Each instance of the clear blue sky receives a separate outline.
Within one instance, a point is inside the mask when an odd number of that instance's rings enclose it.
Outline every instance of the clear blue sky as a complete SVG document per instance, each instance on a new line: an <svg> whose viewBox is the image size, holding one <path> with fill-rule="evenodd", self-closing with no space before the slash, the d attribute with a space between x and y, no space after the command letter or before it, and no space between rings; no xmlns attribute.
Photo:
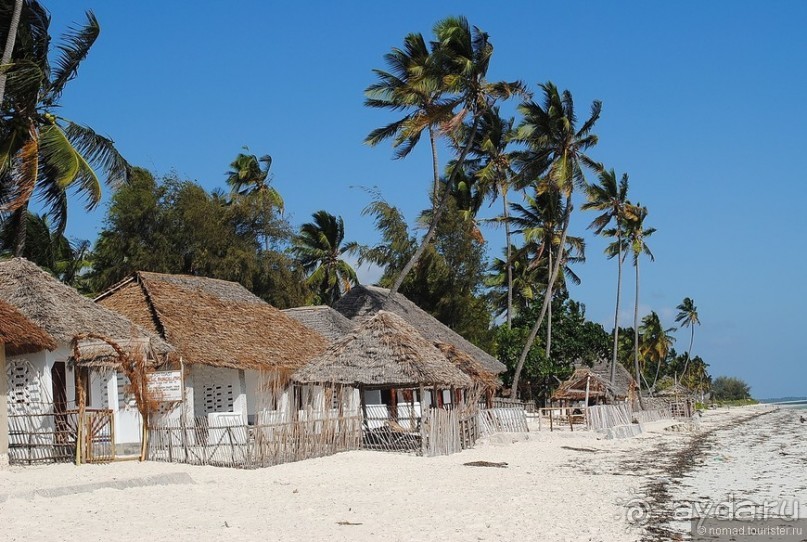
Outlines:
<svg viewBox="0 0 807 542"><path fill-rule="evenodd" d="M348 238L367 244L376 240L371 222L359 214L369 197L355 186L376 186L411 219L426 205L430 158L424 145L404 161L394 161L389 146L370 148L361 143L370 130L393 119L383 112L363 108L363 90L373 79L370 69L383 66L381 56L413 30L428 34L435 20L460 13L488 32L495 47L490 78L525 80L532 88L546 79L572 91L581 115L595 98L605 102L594 157L631 177L631 197L650 207L648 222L659 230L650 243L657 261L643 263L641 311L657 310L666 326L672 326L676 306L686 295L695 299L703 325L696 329L694 352L706 358L714 375L735 375L748 380L755 396L807 395L807 357L799 339L805 328L805 183L804 172L807 69L807 2L718 2L406 2L194 2L73 0L66 2L47 1L56 33L94 8L103 28L100 39L63 97L62 114L111 136L130 162L163 174L172 170L209 188L222 187L228 164L245 144L256 154L272 154L275 182L296 225L321 208L345 217ZM592 216L579 213L571 224L575 233L588 236L588 261L577 270L584 281L571 294L586 304L589 317L611 329L616 274L615 263L601 256L604 243L585 230ZM95 240L105 209L87 214L74 204L67 234ZM626 271L623 323L629 323L633 300L632 269ZM491 253L500 253L502 232L486 231ZM681 331L675 348L686 351L689 332Z"/></svg>

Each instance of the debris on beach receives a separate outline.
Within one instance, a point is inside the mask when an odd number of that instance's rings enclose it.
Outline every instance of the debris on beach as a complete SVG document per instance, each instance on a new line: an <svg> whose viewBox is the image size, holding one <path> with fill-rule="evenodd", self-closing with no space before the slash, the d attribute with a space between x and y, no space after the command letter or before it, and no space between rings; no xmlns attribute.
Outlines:
<svg viewBox="0 0 807 542"><path fill-rule="evenodd" d="M481 467L507 468L508 464L507 462L501 462L479 461L475 461L471 462L467 462L463 464L464 466Z"/></svg>

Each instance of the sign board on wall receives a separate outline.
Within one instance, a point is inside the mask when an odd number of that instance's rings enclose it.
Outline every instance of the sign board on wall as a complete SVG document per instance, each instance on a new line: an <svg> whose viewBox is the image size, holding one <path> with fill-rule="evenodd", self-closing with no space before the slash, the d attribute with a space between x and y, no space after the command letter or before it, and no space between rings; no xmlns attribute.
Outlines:
<svg viewBox="0 0 807 542"><path fill-rule="evenodd" d="M149 393L156 399L165 402L169 402L182 401L182 390L181 371L159 371L147 375L147 384Z"/></svg>

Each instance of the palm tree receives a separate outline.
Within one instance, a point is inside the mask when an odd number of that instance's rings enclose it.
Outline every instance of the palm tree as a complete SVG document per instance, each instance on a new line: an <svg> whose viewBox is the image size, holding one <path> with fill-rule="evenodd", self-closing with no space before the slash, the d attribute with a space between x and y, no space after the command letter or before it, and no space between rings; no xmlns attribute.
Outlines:
<svg viewBox="0 0 807 542"><path fill-rule="evenodd" d="M518 250L516 246L511 246L509 250L504 248L504 258L494 258L485 284L490 290L488 296L491 305L496 311L495 316L498 317L507 313L508 308L512 310L514 315L518 315L529 309L538 297L538 290L542 280L538 278L539 270L531 266L530 256L527 250Z"/></svg>
<svg viewBox="0 0 807 542"><path fill-rule="evenodd" d="M434 30L436 40L432 45L435 65L445 89L459 109L445 124L444 130L464 139L464 143L460 143L461 150L450 171L444 190L434 206L431 223L418 248L403 268L390 289L389 296L394 295L400 288L408 274L417 263L436 232L438 223L448 204L457 176L464 168L464 162L475 140L482 116L500 99L505 99L517 94L526 94L522 82L489 82L486 77L493 49L487 34L476 27L471 28L465 17L450 17L436 23ZM469 127L464 127L463 122L470 115Z"/></svg>
<svg viewBox="0 0 807 542"><path fill-rule="evenodd" d="M675 339L671 334L676 328L664 329L656 312L653 311L642 319L642 325L640 330L641 336L641 354L645 363L650 362L656 364L656 370L655 375L651 389L655 389L656 384L659 376L661 365L667 358Z"/></svg>
<svg viewBox="0 0 807 542"><path fill-rule="evenodd" d="M542 190L559 193L566 198L560 240L557 246L558 253L554 261L543 306L529 335L516 367L510 395L515 398L521 371L551 302L552 289L564 258L562 253L566 246L566 239L572 209L572 195L575 188L585 187L584 167L600 172L603 168L585 153L598 143L598 137L591 132L600 115L601 102L594 100L589 117L578 130L572 95L567 89L561 94L553 83L547 82L541 86L544 96L543 105L529 100L518 107L524 118L518 128L514 139L526 145L527 149L517 154L515 162L522 182L543 179L539 185Z"/></svg>
<svg viewBox="0 0 807 542"><path fill-rule="evenodd" d="M271 156L265 154L259 158L255 155L250 155L240 152L230 165L230 169L227 173L227 184L231 189L232 196L244 196L259 194L270 203L282 211L284 207L284 201L280 194L274 187L270 186L271 181L269 172L272 162ZM248 151L247 146L243 149Z"/></svg>
<svg viewBox="0 0 807 542"><path fill-rule="evenodd" d="M408 112L404 117L385 126L373 130L365 139L365 143L374 146L392 137L397 159L406 157L419 142L425 129L428 133L431 148L433 175L432 198L436 205L439 182L439 169L436 140L440 127L450 119L457 104L456 98L445 96L446 90L434 56L420 33L413 33L404 37L403 49L395 48L383 57L389 71L374 69L377 81L365 89L365 105L369 107Z"/></svg>
<svg viewBox="0 0 807 542"><path fill-rule="evenodd" d="M319 303L332 305L347 291L358 282L355 270L343 259L344 255L358 253L359 245L354 242L344 243L344 223L342 218L330 214L323 209L313 214L313 222L303 224L299 235L295 238L292 250L298 258L308 276L307 283L316 292Z"/></svg>
<svg viewBox="0 0 807 542"><path fill-rule="evenodd" d="M9 66L16 39L17 29L19 25L23 4L23 0L15 0L14 6L6 39L5 44L0 62L0 104L2 104L4 99L7 76L5 71ZM8 6L4 1L3 9ZM5 15L5 8L3 12Z"/></svg>
<svg viewBox="0 0 807 542"><path fill-rule="evenodd" d="M641 255L646 255L654 262L654 257L645 240L655 232L655 228L644 228L644 220L648 213L647 208L637 204L635 209L636 215L635 219L626 220L626 239L632 253L635 272L635 295L634 318L634 367L638 388L640 407L644 408L641 392L641 374L639 364L639 334L638 317L640 286L640 268L639 263Z"/></svg>
<svg viewBox="0 0 807 542"><path fill-rule="evenodd" d="M14 251L15 255L22 255L25 244L27 210L30 199L35 192L41 196L58 231L63 231L67 218L67 189L74 188L87 199L87 210L94 208L101 199L101 185L95 170L105 171L108 184L115 187L127 181L130 167L117 151L112 141L95 133L92 129L55 114L59 100L67 83L74 78L80 65L99 35L100 27L92 12L88 10L86 24L67 33L58 48L59 54L54 66L48 62L49 27L50 17L37 1L24 2L13 64L7 72L9 76L0 121L0 185L5 188L6 201L0 211L14 213L18 233Z"/></svg>
<svg viewBox="0 0 807 542"><path fill-rule="evenodd" d="M675 321L683 327L689 327L691 331L690 344L686 356L686 360L681 377L685 376L690 359L692 346L694 341L694 333L695 325L700 325L699 317L697 309L692 298L685 297L681 304L676 307L678 311Z"/></svg>
<svg viewBox="0 0 807 542"><path fill-rule="evenodd" d="M589 185L587 189L588 200L582 207L583 211L589 209L601 212L592 222L589 227L598 235L609 235L616 236L618 275L614 322L614 332L613 351L610 375L611 383L615 381L618 358L618 336L619 332L618 317L620 308L623 255L623 223L628 218L634 218L633 208L627 200L628 186L628 175L624 173L618 183L614 169L600 172L599 177L599 184ZM606 230L611 223L615 224L614 228Z"/></svg>
<svg viewBox="0 0 807 542"><path fill-rule="evenodd" d="M507 291L506 300L506 324L509 329L512 323L513 297L512 244L509 216L508 192L510 188L515 174L512 167L512 153L507 150L514 133L515 118L505 119L501 117L498 107L492 107L482 117L476 138L470 152L472 158L468 160L468 164L479 185L479 191L485 196L495 200L498 195L502 195L503 213L500 219L505 228L506 252L505 266Z"/></svg>

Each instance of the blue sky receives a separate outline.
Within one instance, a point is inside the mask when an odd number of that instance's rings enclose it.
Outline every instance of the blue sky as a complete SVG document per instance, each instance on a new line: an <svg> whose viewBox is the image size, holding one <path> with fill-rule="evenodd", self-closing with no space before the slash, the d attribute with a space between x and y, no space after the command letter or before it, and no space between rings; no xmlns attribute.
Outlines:
<svg viewBox="0 0 807 542"><path fill-rule="evenodd" d="M690 295L699 308L702 325L696 329L694 351L711 363L711 372L746 378L756 396L807 395L805 356L801 343L807 294L804 284L806 220L803 157L807 108L803 99L807 76L807 2L510 2L504 3L412 1L405 4L326 2L110 2L99 0L46 1L57 33L93 8L102 25L101 37L62 99L62 114L112 137L130 162L162 174L173 170L210 188L223 186L228 164L245 144L256 154L272 154L275 185L285 198L293 223L300 224L321 207L345 218L348 238L367 244L377 240L370 220L359 215L369 198L358 186L376 186L411 219L426 205L431 162L425 146L404 160L393 161L390 146L370 148L361 143L369 131L394 117L362 107L363 89L373 80L371 69L383 66L382 56L410 31L429 33L434 22L447 15L462 14L489 33L496 50L489 74L492 79L522 79L532 87L549 79L572 92L581 117L595 98L605 103L596 131L601 142L591 155L631 178L631 198L649 207L648 223L659 230L649 242L657 261L642 261L641 313L656 309L666 326L672 326L676 305ZM588 317L611 328L616 278L615 263L601 256L604 243L585 230L593 216L579 212L572 221L573 232L588 237L587 262L577 270L584 282L571 295L586 304ZM94 239L102 224L104 209L88 214L74 203L67 230L70 236ZM629 267L624 285L624 323L631 323L633 276ZM487 230L490 254L500 254L503 233ZM678 332L677 350L686 350L689 331Z"/></svg>

